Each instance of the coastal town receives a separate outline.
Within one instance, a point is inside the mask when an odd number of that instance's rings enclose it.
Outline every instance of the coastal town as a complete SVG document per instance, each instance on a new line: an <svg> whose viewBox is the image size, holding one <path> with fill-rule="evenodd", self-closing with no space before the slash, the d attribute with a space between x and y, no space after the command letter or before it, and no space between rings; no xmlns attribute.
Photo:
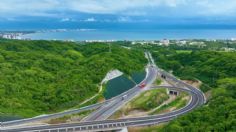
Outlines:
<svg viewBox="0 0 236 132"><path fill-rule="evenodd" d="M236 44L236 38L233 38L229 39L178 39L174 39L148 40L85 40L81 42L88 43L114 43L122 41L124 41L130 44L135 45L152 45L167 46L176 45L182 47L187 46L191 46L195 47L202 48L206 47L209 42L216 42L214 43L221 42L231 44ZM4 39L21 40L31 40L31 38L30 38L21 37L27 34L34 33L37 31L0 31L0 39ZM224 51L236 51L236 49L231 47L223 47L219 50ZM72 42L77 42L77 41L70 39L68 40L63 40L61 41ZM57 39L52 39L55 40Z"/></svg>
<svg viewBox="0 0 236 132"><path fill-rule="evenodd" d="M19 36L24 35L21 33L2 33L1 35L0 33L0 38L9 39L15 39L19 40L23 39Z"/></svg>
<svg viewBox="0 0 236 132"><path fill-rule="evenodd" d="M27 34L34 33L33 31L0 31L0 38L5 39L21 40L30 40L30 38L29 38L25 39L27 38L22 38L22 36Z"/></svg>
<svg viewBox="0 0 236 132"><path fill-rule="evenodd" d="M166 46L166 47L170 46L187 47L192 47L203 48L207 47L210 43L223 43L227 45L227 44L231 44L236 45L236 39L234 38L230 39L226 39L224 40L216 39L190 39L172 40L167 39L157 40L132 40L134 41L122 40L129 44L134 45L151 45ZM121 41L113 40L86 40L83 42L88 43L112 43L119 42ZM219 49L217 50L224 51L236 51L235 47L225 46L227 47L222 47Z"/></svg>

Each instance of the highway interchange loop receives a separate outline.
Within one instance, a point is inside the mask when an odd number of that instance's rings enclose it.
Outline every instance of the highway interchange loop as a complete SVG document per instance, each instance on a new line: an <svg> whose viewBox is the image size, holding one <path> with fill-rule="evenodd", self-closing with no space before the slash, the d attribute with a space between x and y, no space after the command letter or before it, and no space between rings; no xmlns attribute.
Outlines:
<svg viewBox="0 0 236 132"><path fill-rule="evenodd" d="M127 127L135 126L152 125L170 121L184 114L185 114L202 105L206 102L206 100L203 92L196 88L190 85L183 82L172 75L162 70L155 66L151 57L149 53L149 59L152 63L148 65L147 70L147 75L143 82L149 85L147 86L148 90L155 88L166 88L170 90L174 90L182 92L185 92L189 94L191 98L187 105L180 109L166 113L155 115L139 117L111 120L105 120L123 105L132 99L137 94L142 92L142 89L139 88L138 85L124 93L121 94L113 98L102 103L100 103L78 109L44 116L27 119L13 121L7 122L2 122L0 132L29 132L33 131L42 132L63 132L86 131L99 131L114 130L118 130ZM89 117L93 120L85 120L84 122L72 123L61 124L24 127L20 126L16 127L9 127L12 126L19 125L31 122L60 117L62 117L65 115L77 113L91 109L95 109L98 108L98 112L93 114L94 116ZM152 87L151 84L155 81L157 74L161 75L165 80L174 82L175 86L158 86ZM123 100L122 98L124 95L128 96L127 100ZM108 106L105 109L104 105Z"/></svg>

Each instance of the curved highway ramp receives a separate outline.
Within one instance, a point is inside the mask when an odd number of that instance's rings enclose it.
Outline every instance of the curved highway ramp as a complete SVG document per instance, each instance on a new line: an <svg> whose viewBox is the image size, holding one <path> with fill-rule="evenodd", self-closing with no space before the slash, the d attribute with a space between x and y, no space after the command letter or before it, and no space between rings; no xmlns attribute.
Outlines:
<svg viewBox="0 0 236 132"><path fill-rule="evenodd" d="M166 88L170 90L176 90L189 93L191 98L188 104L184 107L180 109L166 113L156 115L139 117L135 118L129 118L113 120L105 120L110 116L123 105L129 101L137 95L143 91L138 85L126 92L102 103L97 104L85 107L80 109L83 109L77 112L83 111L85 109L90 109L99 108L97 110L83 120L83 122L51 125L47 125L26 127L8 127L11 126L31 121L29 120L35 121L39 120L44 117L35 118L29 119L2 123L0 131L3 132L33 132L31 131L38 132L63 132L86 131L97 131L116 130L121 129L125 127L137 126L158 124L160 123L169 121L175 119L175 118L191 111L195 108L200 106L205 103L205 97L202 91L190 85L183 82L172 75L156 67L150 53L146 53L146 56L148 56L149 64L146 70L147 74L146 78L140 83L146 83L145 88L151 89L154 88ZM163 86L151 87L151 84L155 81L157 74L161 75L165 80L174 82L175 86ZM59 114L67 114L71 112L75 112L76 111L69 111L68 113L64 113L52 114L48 118L53 117L57 117L63 116Z"/></svg>

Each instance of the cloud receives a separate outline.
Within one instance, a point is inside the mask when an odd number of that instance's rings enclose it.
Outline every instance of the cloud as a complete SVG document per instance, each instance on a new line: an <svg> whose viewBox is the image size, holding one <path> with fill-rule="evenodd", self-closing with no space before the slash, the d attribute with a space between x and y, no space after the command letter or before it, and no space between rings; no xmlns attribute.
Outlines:
<svg viewBox="0 0 236 132"><path fill-rule="evenodd" d="M236 11L236 1L234 0L221 0L223 1L219 0L201 0L197 2L196 1L196 5L203 8L204 9L206 10L200 10L199 13L206 15L222 15L226 16L235 15Z"/></svg>
<svg viewBox="0 0 236 132"><path fill-rule="evenodd" d="M39 16L48 17L59 17L63 21L68 21L67 17L71 16L70 12L74 12L75 17L80 17L81 14L94 14L107 15L130 16L144 16L148 17L151 16L150 18L154 16L182 17L189 16L193 17L196 16L231 16L236 17L236 0L174 0L0 0L0 18L11 18L21 16L31 16L35 17ZM95 19L93 18L86 20L89 21L95 21ZM123 18L121 18L120 21L128 21Z"/></svg>
<svg viewBox="0 0 236 132"><path fill-rule="evenodd" d="M60 2L56 0L55 1L49 0L39 0L41 1L35 0L1 0L0 5L0 14L4 16L5 15L17 16L21 15L34 16L51 16L55 14L53 13L47 12L56 9L57 6L60 5Z"/></svg>
<svg viewBox="0 0 236 132"><path fill-rule="evenodd" d="M185 0L70 0L70 2L68 4L71 8L73 10L88 13L108 14L125 14L128 10L129 14L145 14L145 8L155 8L161 6L172 7L176 6L185 2ZM134 13L130 12L133 11Z"/></svg>

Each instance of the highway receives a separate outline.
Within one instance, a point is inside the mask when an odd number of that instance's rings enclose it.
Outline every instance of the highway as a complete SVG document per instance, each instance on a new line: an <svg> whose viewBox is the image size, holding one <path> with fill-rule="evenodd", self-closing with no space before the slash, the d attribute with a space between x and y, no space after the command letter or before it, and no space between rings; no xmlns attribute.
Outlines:
<svg viewBox="0 0 236 132"><path fill-rule="evenodd" d="M32 127L19 128L15 128L9 129L7 128L2 130L1 132L21 132L26 131L24 132L31 131L38 131L43 132L50 131L50 132L59 130L62 131L87 131L91 130L95 131L108 130L113 130L120 129L124 127L136 126L145 125L149 125L156 124L169 121L194 109L202 104L201 100L202 96L197 92L190 90L192 89L174 87L164 86L161 86L153 88L167 88L171 90L185 91L191 95L191 99L187 106L186 106L181 109L167 113L158 115L149 116L133 118L120 119L116 120L108 120L96 121L92 121L77 123L60 124L56 125L48 125Z"/></svg>
<svg viewBox="0 0 236 132"><path fill-rule="evenodd" d="M205 97L203 93L198 89L190 85L183 82L172 75L157 67L155 65L150 53L147 53L150 62L147 68L147 75L143 82L147 84L145 89L162 88L166 88L170 90L175 90L179 91L186 92L191 96L191 99L187 105L181 109L162 114L150 116L131 118L112 120L105 120L123 105L139 94L142 90L137 86L122 94L114 98L103 103L98 105L98 109L82 121L85 122L51 125L47 125L17 128L3 127L1 128L1 132L27 132L31 131L44 132L54 132L61 131L59 132L87 131L96 131L117 130L125 127L136 126L149 125L156 124L169 121L174 119L182 115L191 111L195 108L204 104L205 102ZM155 80L157 74L159 74L168 81L174 82L175 86L165 86L151 87L151 83ZM127 96L124 98L123 98L125 94Z"/></svg>
<svg viewBox="0 0 236 132"><path fill-rule="evenodd" d="M103 120L107 119L109 117L125 104L131 100L136 96L140 94L143 90L144 89L148 89L155 80L156 79L157 71L152 65L148 65L146 70L147 75L146 77L140 84L146 84L145 88L140 88L140 86L138 85L136 85L133 89L129 91L125 94L124 94L118 98L115 98L117 99L111 101L105 105L102 106L97 110L84 119L82 120L84 121L88 121Z"/></svg>

